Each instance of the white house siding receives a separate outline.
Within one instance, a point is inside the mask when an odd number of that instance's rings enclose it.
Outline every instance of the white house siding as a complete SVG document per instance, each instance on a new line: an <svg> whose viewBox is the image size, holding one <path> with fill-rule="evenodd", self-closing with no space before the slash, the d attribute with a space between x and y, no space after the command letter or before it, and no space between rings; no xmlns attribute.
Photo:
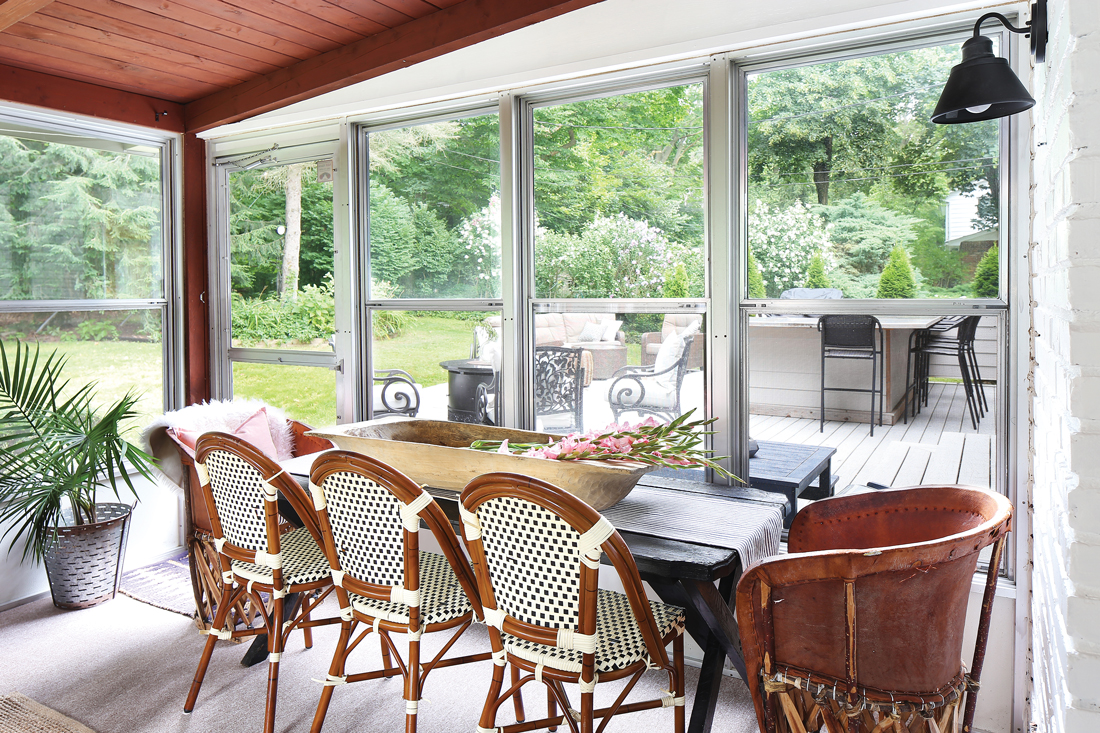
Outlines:
<svg viewBox="0 0 1100 733"><path fill-rule="evenodd" d="M1033 441L1031 500L1033 505L1032 678L1031 718L1034 731L1057 733L1094 733L1100 730L1100 385L1100 49L1100 4L1094 0L1052 0L1050 7L1050 45L1047 62L1035 69L1032 192L1033 218L1030 255L1033 323L1032 427Z"/></svg>

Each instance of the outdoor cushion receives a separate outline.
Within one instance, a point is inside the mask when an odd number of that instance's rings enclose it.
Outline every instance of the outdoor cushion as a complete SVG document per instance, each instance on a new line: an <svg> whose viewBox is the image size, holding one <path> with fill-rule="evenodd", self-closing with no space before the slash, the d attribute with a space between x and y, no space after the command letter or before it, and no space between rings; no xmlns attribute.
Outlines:
<svg viewBox="0 0 1100 733"><path fill-rule="evenodd" d="M605 327L601 340L605 342L612 342L616 341L616 337L623 323L622 320L614 320L604 321Z"/></svg>

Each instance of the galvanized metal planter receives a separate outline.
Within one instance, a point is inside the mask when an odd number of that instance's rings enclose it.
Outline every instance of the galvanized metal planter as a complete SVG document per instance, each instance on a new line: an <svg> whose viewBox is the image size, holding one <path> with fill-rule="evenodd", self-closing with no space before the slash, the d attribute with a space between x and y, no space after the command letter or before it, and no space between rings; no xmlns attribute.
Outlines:
<svg viewBox="0 0 1100 733"><path fill-rule="evenodd" d="M656 467L644 463L629 461L560 461L473 450L468 446L476 440L506 440L523 443L546 442L561 436L481 425L418 419L397 420L385 419L344 425L308 434L329 439L342 449L363 453L394 466L419 483L438 488L460 490L474 477L491 472L508 472L535 477L556 485L583 500L599 511L610 507L627 495L642 475Z"/></svg>
<svg viewBox="0 0 1100 733"><path fill-rule="evenodd" d="M97 523L59 527L56 538L45 553L45 563L54 605L64 609L77 609L91 607L114 598L120 585L132 507L125 504L100 503L96 505Z"/></svg>

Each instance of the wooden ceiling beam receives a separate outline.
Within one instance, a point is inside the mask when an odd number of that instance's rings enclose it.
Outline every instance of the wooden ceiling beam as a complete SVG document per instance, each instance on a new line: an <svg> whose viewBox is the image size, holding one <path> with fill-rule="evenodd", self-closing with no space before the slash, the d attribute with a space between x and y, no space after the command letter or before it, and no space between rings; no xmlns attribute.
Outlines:
<svg viewBox="0 0 1100 733"><path fill-rule="evenodd" d="M188 132L198 132L240 120L367 80L598 2L603 0L465 0L460 3L392 29L215 93L186 105L186 124Z"/></svg>
<svg viewBox="0 0 1100 733"><path fill-rule="evenodd" d="M50 4L54 0L0 0L0 31L6 29Z"/></svg>
<svg viewBox="0 0 1100 733"><path fill-rule="evenodd" d="M157 98L20 68L0 64L0 98L8 101L175 132L183 132L183 105Z"/></svg>

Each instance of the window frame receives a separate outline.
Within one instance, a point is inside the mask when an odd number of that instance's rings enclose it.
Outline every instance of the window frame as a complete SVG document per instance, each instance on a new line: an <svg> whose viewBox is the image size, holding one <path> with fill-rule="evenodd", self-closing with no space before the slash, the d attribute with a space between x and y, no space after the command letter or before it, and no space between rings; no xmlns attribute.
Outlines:
<svg viewBox="0 0 1100 733"><path fill-rule="evenodd" d="M21 129L11 131L10 137L18 137L22 129L30 139L39 134L43 140L55 134L61 138L53 142L65 145L64 137L75 137L83 140L154 147L159 150L160 174L160 253L162 292L159 298L102 299L0 300L0 313L68 311L73 312L114 311L158 311L161 318L162 400L164 411L180 408L184 403L183 364L182 256L180 251L181 203L182 142L179 135L140 127L69 115L63 117L16 105L0 103L0 125L9 124Z"/></svg>
<svg viewBox="0 0 1100 733"><path fill-rule="evenodd" d="M999 161L1000 167L999 298L935 299L782 300L749 298L746 266L748 242L748 74L758 73L929 47L967 40L973 33L973 22L966 21L933 30L866 42L837 42L806 52L785 50L755 54L752 59L733 59L731 64L734 116L738 132L737 199L738 218L736 256L739 261L733 273L734 285L730 300L736 311L733 350L742 355L741 415L747 430L749 402L748 355L748 316L754 313L800 314L873 313L877 315L978 315L997 317L998 332L1005 340L997 359L995 456L991 469L991 487L1019 506L1018 487L1027 470L1018 427L1021 404L1027 407L1026 394L1019 387L1027 368L1016 323L1021 306L1021 279L1026 277L1026 268L1016 267L1027 228L1021 216L1021 184L1027 174L1022 158L1027 146L1021 142L1017 117L1000 118ZM983 35L995 38L1013 70L1019 69L1019 42L1001 27L983 29ZM1008 544L1000 575L1015 583L1017 576L1019 547Z"/></svg>

